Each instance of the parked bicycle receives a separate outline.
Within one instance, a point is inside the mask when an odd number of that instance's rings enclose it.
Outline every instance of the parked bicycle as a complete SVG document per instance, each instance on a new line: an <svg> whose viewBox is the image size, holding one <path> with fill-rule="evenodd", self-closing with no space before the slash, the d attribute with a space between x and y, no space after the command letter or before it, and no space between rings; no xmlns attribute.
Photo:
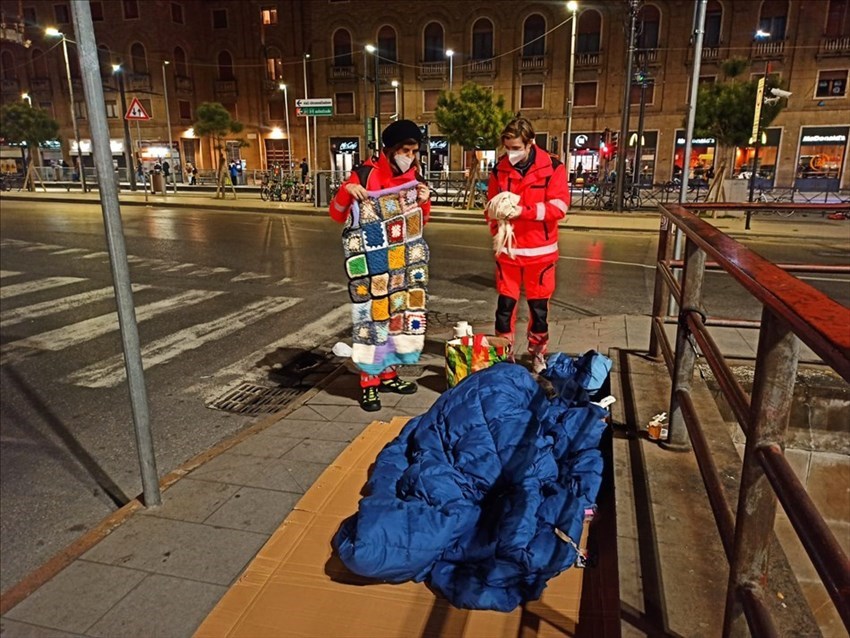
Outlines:
<svg viewBox="0 0 850 638"><path fill-rule="evenodd" d="M793 194L791 197L779 196L774 196L771 189L758 188L756 194L753 199L754 202L766 204L770 203L793 202ZM780 208L774 209L764 208L753 212L764 215L769 215L776 214L783 217L791 217L796 211L790 208Z"/></svg>

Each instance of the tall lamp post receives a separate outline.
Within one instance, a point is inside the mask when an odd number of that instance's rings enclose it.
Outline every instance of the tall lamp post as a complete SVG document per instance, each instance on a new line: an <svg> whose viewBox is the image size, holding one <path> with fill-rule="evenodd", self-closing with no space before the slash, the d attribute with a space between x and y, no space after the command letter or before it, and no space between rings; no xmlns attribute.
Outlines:
<svg viewBox="0 0 850 638"><path fill-rule="evenodd" d="M30 95L25 92L21 94L22 101L23 100L27 101L28 104L31 109L32 107L32 99Z"/></svg>
<svg viewBox="0 0 850 638"><path fill-rule="evenodd" d="M453 84L453 63L454 51L451 49L447 49L444 54L448 57L449 63L449 92L453 91L452 90Z"/></svg>
<svg viewBox="0 0 850 638"><path fill-rule="evenodd" d="M82 189L84 193L88 190L87 188L78 126L77 120L72 78L71 78L66 35L52 26L44 30L46 35L52 37L61 37L62 43L66 74L68 84L70 105L71 110L70 112L74 134L77 146L77 157Z"/></svg>
<svg viewBox="0 0 850 638"><path fill-rule="evenodd" d="M169 152L168 156L170 160L170 170L169 170L174 193L176 193L176 172L174 164L173 153L172 133L168 97L166 74L166 66L170 64L170 61L164 60L162 67L162 75L166 117L166 121L168 137L168 146Z"/></svg>
<svg viewBox="0 0 850 638"><path fill-rule="evenodd" d="M381 129L380 124L380 99L379 76L379 62L378 49L373 45L369 44L364 48L373 55L374 63L374 90L375 112L375 123L374 140L376 153L380 150L379 141L380 133Z"/></svg>
<svg viewBox="0 0 850 638"><path fill-rule="evenodd" d="M567 4L567 9L572 13L571 22L571 40L569 64L569 81L567 111L567 119L566 138L564 146L565 150L565 162L568 179L571 171L571 137L574 101L574 77L576 46L577 32L577 17L578 3L574 0L570 0Z"/></svg>
<svg viewBox="0 0 850 638"><path fill-rule="evenodd" d="M312 168L312 161L310 139L310 117L305 115L307 145L306 143L307 154L308 172L311 172ZM305 99L309 99L307 77L307 59L311 57L309 53L304 53L302 58L303 70L303 78Z"/></svg>
<svg viewBox="0 0 850 638"><path fill-rule="evenodd" d="M118 78L121 109L121 116L123 120L124 146L125 161L131 190L136 191L137 187L131 141L130 136L128 120L124 117L127 111L126 97L123 70L121 64L112 64L113 72Z"/></svg>
<svg viewBox="0 0 850 638"><path fill-rule="evenodd" d="M399 94L399 82L396 80L392 80L391 84L394 90L394 104L396 112L395 115L395 119L397 120L402 118L401 110L399 106L398 96Z"/></svg>
<svg viewBox="0 0 850 638"><path fill-rule="evenodd" d="M291 149L290 122L289 118L288 101L288 88L286 84L281 82L279 85L279 89L283 91L284 95L285 120L286 124L287 151L288 159L287 173L291 168L292 164Z"/></svg>

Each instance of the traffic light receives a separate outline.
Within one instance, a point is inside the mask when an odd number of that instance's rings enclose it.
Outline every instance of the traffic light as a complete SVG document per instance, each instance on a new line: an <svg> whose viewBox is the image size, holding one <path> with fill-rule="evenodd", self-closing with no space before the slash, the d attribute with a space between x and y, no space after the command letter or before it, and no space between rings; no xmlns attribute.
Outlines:
<svg viewBox="0 0 850 638"><path fill-rule="evenodd" d="M614 157L617 155L619 143L619 131L611 132L610 139L608 146L609 157Z"/></svg>

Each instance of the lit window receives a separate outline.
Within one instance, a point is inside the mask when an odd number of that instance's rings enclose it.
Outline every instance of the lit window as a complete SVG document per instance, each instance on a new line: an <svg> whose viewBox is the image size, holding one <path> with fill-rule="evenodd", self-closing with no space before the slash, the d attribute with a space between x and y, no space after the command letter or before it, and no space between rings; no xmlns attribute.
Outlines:
<svg viewBox="0 0 850 638"><path fill-rule="evenodd" d="M834 70L832 71L823 71L819 72L818 80L815 97L843 97L846 95L847 75L847 70Z"/></svg>
<svg viewBox="0 0 850 638"><path fill-rule="evenodd" d="M262 9L261 10L261 16L262 24L267 25L275 25L278 23L277 8L273 7L267 7Z"/></svg>

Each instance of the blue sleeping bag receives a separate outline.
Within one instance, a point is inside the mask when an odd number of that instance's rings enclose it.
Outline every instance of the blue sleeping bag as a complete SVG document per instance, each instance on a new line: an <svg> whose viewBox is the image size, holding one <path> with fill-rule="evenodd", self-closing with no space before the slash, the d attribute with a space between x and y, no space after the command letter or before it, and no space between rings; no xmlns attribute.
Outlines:
<svg viewBox="0 0 850 638"><path fill-rule="evenodd" d="M607 411L589 402L588 393L599 388L610 371L611 361L593 351L576 360L560 353L551 356L544 374L558 395L552 399L524 367L504 362L472 375L441 396L428 412L411 420L378 456L357 513L343 522L332 543L344 564L354 573L386 582L425 581L459 608L509 611L525 601L539 598L549 579L574 564L585 511L594 504L601 479L602 458L598 448Z"/></svg>

